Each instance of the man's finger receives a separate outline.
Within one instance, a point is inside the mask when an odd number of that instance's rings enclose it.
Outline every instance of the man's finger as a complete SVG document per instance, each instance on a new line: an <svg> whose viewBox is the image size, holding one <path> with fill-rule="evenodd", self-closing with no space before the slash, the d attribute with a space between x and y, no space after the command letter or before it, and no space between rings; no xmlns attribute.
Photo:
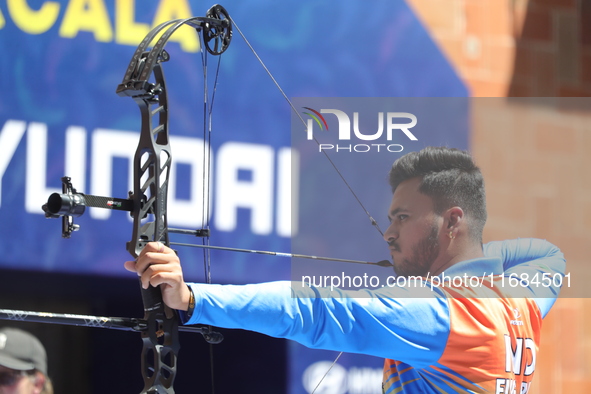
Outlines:
<svg viewBox="0 0 591 394"><path fill-rule="evenodd" d="M141 273L142 273L146 270L151 266L159 266L178 265L178 257L174 254L161 254L154 252L148 252L145 254L139 256L135 264L135 271Z"/></svg>
<svg viewBox="0 0 591 394"><path fill-rule="evenodd" d="M140 256L144 255L147 253L156 253L167 254L174 253L174 251L163 244L164 243L158 242L150 242L145 245L145 246L140 253Z"/></svg>
<svg viewBox="0 0 591 394"><path fill-rule="evenodd" d="M124 268L129 271L132 272L137 272L136 266L136 262L134 261L126 261L124 264Z"/></svg>
<svg viewBox="0 0 591 394"><path fill-rule="evenodd" d="M156 265L150 265L141 275L141 279L142 285L145 289L151 284L155 287L160 284L164 283L168 283L174 285L175 277L178 283L178 274L175 274L175 268L173 265L161 264ZM182 275L181 278L182 281Z"/></svg>
<svg viewBox="0 0 591 394"><path fill-rule="evenodd" d="M155 286L166 284L174 288L179 285L179 280L178 275L170 272L159 272L153 275L152 275L149 282L152 286L157 287Z"/></svg>

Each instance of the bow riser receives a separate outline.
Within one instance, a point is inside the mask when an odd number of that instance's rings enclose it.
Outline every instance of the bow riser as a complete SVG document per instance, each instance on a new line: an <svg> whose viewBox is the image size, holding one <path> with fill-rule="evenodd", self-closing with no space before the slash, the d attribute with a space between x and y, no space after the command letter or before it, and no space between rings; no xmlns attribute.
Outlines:
<svg viewBox="0 0 591 394"><path fill-rule="evenodd" d="M132 239L127 245L128 252L136 258L148 242L160 242L168 246L169 242L167 227L167 195L172 155L169 140L167 99L165 81L161 66L158 62L153 68L155 80L152 91L155 95L145 95L133 97L140 108L142 120L139 141L133 161L134 187L132 198L134 202ZM178 352L180 348L178 333L178 315L163 303L161 291L158 287L149 286L147 289L141 288L142 299L147 327L142 333L143 346L141 358L141 367L145 385L142 393L174 393L172 386L175 378Z"/></svg>

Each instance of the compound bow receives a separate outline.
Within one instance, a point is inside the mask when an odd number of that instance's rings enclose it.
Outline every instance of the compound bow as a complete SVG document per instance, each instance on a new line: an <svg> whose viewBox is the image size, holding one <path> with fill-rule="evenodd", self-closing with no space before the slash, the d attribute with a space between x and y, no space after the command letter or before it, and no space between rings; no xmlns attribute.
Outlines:
<svg viewBox="0 0 591 394"><path fill-rule="evenodd" d="M161 24L149 32L136 49L123 78L116 91L119 96L129 96L138 104L141 114L140 138L133 161L133 192L125 199L85 195L76 191L68 177L62 178L62 194L53 193L43 207L47 217L62 217L62 236L67 238L80 227L74 224L73 217L82 215L86 206L130 211L133 219L133 228L131 240L127 244L128 251L135 259L148 242L159 242L170 245L167 217L167 192L172 159L168 125L169 115L167 93L162 63L168 61L170 57L164 48L171 35L183 25L191 26L201 33L206 51L213 55L221 55L229 46L232 36L232 26L227 12L221 5L215 5L207 11L206 16L172 20ZM143 341L141 364L144 387L141 394L174 393L173 384L176 373L176 361L180 346L178 337L179 315L163 303L160 289L152 286L145 289L140 286L144 310L144 316L137 328L141 333ZM209 343L219 343L223 336L207 327L195 327L196 331L200 332ZM209 229L201 229L196 232L203 237L209 237ZM157 43L148 48L155 38Z"/></svg>

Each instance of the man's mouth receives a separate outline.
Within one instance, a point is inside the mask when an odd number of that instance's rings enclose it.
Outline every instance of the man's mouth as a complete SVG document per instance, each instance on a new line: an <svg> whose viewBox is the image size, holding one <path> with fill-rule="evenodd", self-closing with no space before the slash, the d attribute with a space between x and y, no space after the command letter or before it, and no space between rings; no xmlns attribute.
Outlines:
<svg viewBox="0 0 591 394"><path fill-rule="evenodd" d="M392 252L400 252L400 248L399 247L396 243L392 242L387 244L389 245L389 250Z"/></svg>

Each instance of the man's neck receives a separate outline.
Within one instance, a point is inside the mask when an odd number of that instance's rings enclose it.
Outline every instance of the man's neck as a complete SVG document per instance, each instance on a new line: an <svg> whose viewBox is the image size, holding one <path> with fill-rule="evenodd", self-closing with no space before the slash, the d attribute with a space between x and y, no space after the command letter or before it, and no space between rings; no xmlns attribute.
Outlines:
<svg viewBox="0 0 591 394"><path fill-rule="evenodd" d="M431 275L438 275L440 274L454 265L463 261L484 257L484 256L481 244L469 243L469 244L460 246L458 245L451 246L441 254L431 267Z"/></svg>

